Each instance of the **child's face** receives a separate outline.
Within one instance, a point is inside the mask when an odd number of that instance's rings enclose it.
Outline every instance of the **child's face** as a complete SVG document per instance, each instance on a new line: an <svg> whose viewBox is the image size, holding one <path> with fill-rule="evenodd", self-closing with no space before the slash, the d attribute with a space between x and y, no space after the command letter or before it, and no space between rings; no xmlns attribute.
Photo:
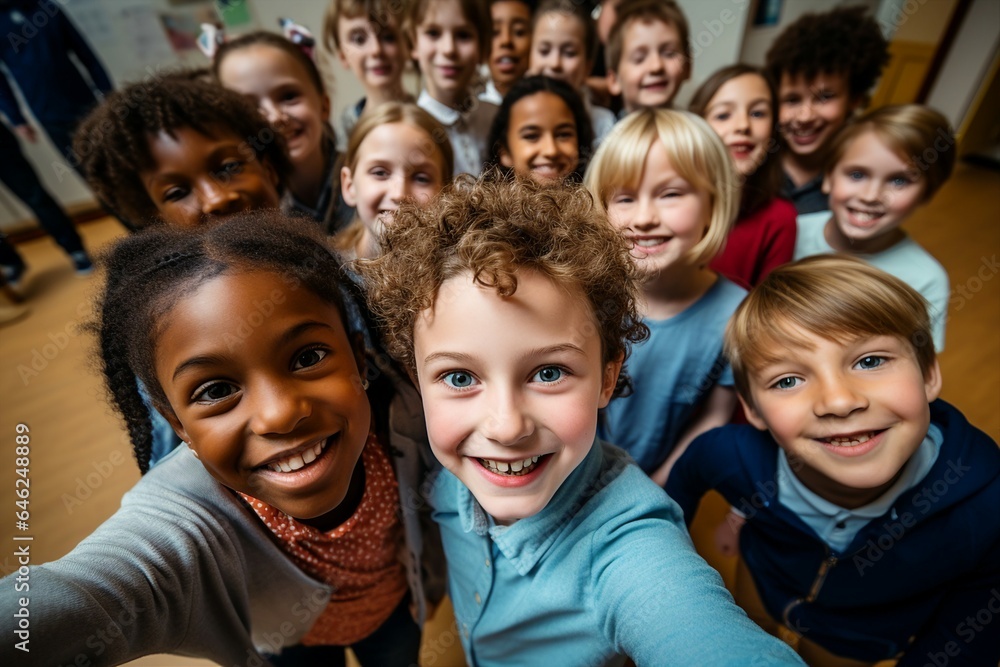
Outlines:
<svg viewBox="0 0 1000 667"><path fill-rule="evenodd" d="M457 105L467 97L473 78L476 74L480 57L479 36L475 27L465 17L460 0L435 0L428 5L423 21L416 27L414 56L418 61L425 86L431 97L446 104Z"/></svg>
<svg viewBox="0 0 1000 667"><path fill-rule="evenodd" d="M400 86L407 53L399 33L398 27L392 19L387 18L387 22L380 25L372 22L367 15L351 18L343 17L338 20L337 30L340 45L338 56L343 66L351 71L367 91L394 91Z"/></svg>
<svg viewBox="0 0 1000 667"><path fill-rule="evenodd" d="M578 17L559 11L547 13L537 18L532 40L529 72L533 75L543 75L565 81L576 90L581 88L591 69L585 41L585 29Z"/></svg>
<svg viewBox="0 0 1000 667"><path fill-rule="evenodd" d="M925 379L910 343L897 337L864 335L843 344L797 328L790 333L805 341L805 345L769 350L770 355L782 359L750 374L750 391L754 405L746 407L749 421L758 428L769 430L781 448L785 450L797 477L822 497L848 508L871 502L885 491L925 437L929 423L929 405L940 391L940 375L936 362Z"/></svg>
<svg viewBox="0 0 1000 667"><path fill-rule="evenodd" d="M537 271L520 270L516 293L506 299L474 283L468 273L444 281L432 308L419 315L414 330L417 377L423 401L430 444L438 460L468 487L484 509L500 523L507 524L539 513L594 445L598 410L609 402L621 363L603 363L600 337L596 330L593 311L582 290L561 288Z"/></svg>
<svg viewBox="0 0 1000 667"><path fill-rule="evenodd" d="M722 85L709 102L705 111L705 118L723 140L741 175L746 176L753 174L766 158L774 122L774 111L772 107L770 90L765 80L760 75L749 73L731 79Z"/></svg>
<svg viewBox="0 0 1000 667"><path fill-rule="evenodd" d="M578 166L579 148L575 119L572 112L558 95L543 91L521 98L511 107L510 120L506 138L506 147L500 148L500 158L503 165L513 169L517 175L528 175L539 181L558 181L569 175Z"/></svg>
<svg viewBox="0 0 1000 667"><path fill-rule="evenodd" d="M876 251L881 241L892 239L891 235L923 201L926 182L921 173L889 148L872 132L864 132L855 138L823 182L823 189L829 196L838 245L845 246L840 250L859 253Z"/></svg>
<svg viewBox="0 0 1000 667"><path fill-rule="evenodd" d="M492 3L490 8L493 27L492 46L489 63L492 79L499 89L507 89L523 76L528 69L531 46L531 12L529 6L521 0L503 0Z"/></svg>
<svg viewBox="0 0 1000 667"><path fill-rule="evenodd" d="M410 198L426 203L442 189L445 178L440 152L432 138L420 128L407 123L391 123L375 127L359 145L357 163L354 169L344 166L341 173L342 192L346 203L356 208L358 216L375 238L381 237L384 224L392 218L386 215L396 210L403 199Z"/></svg>
<svg viewBox="0 0 1000 667"><path fill-rule="evenodd" d="M308 164L322 154L325 124L328 120L330 109L329 98L317 90L304 66L284 51L268 45L258 44L234 51L224 59L219 68L219 78L222 85L249 98L258 105L263 115L286 140L291 161L296 166Z"/></svg>
<svg viewBox="0 0 1000 667"><path fill-rule="evenodd" d="M621 57L616 70L609 71L609 89L612 94L621 94L625 108L630 112L642 108L669 108L681 84L691 75L677 29L673 25L657 20L636 20L630 21L624 28Z"/></svg>
<svg viewBox="0 0 1000 667"><path fill-rule="evenodd" d="M191 128L177 128L170 137L166 132L148 136L150 154L155 166L138 174L164 223L180 227L192 227L212 222L226 216L246 210L274 208L279 207L278 180L272 167L265 161L256 157L245 140L225 130L217 130L214 136L207 136Z"/></svg>
<svg viewBox="0 0 1000 667"><path fill-rule="evenodd" d="M233 490L247 494L299 519L319 518L341 504L371 427L370 403L361 387L358 363L337 308L276 273L257 271L220 274L180 300L161 320L162 329L156 344L156 374L173 410L166 417L215 479Z"/></svg>
<svg viewBox="0 0 1000 667"><path fill-rule="evenodd" d="M826 148L831 140L846 122L858 102L850 99L847 78L843 73L823 73L808 81L802 76L792 77L783 72L779 88L779 128L790 151L799 156L809 156Z"/></svg>
<svg viewBox="0 0 1000 667"><path fill-rule="evenodd" d="M689 253L704 237L711 214L711 199L709 193L696 187L678 174L670 162L663 144L656 139L648 152L640 181L635 187L624 187L612 192L607 203L609 220L634 243L632 253L641 268L654 274L685 261Z"/></svg>

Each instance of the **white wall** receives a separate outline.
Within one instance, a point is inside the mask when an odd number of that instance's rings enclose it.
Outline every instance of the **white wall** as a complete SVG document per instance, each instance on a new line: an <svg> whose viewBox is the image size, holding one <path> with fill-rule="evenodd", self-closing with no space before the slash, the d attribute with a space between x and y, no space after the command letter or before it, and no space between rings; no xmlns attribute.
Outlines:
<svg viewBox="0 0 1000 667"><path fill-rule="evenodd" d="M956 130L960 131L970 110L970 106L984 80L987 71L1000 46L1000 4L994 0L973 0L927 100L928 105L941 111L949 120Z"/></svg>
<svg viewBox="0 0 1000 667"><path fill-rule="evenodd" d="M688 20L693 63L691 78L682 86L674 102L675 108L685 108L693 94L704 80L718 69L738 61L744 32L751 19L752 0L678 0Z"/></svg>

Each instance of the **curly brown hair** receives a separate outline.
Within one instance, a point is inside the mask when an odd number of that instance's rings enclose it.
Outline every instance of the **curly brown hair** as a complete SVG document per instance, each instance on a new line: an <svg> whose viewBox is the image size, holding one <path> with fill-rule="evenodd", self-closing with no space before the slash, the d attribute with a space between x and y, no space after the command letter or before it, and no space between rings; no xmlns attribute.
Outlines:
<svg viewBox="0 0 1000 667"><path fill-rule="evenodd" d="M862 99L878 78L889 60L888 43L875 19L870 16L865 6L838 7L828 12L805 14L785 29L776 39L767 53L765 69L776 86L780 84L783 73L792 77L802 76L807 82L822 74L843 74L848 82L849 94L852 100Z"/></svg>
<svg viewBox="0 0 1000 667"><path fill-rule="evenodd" d="M77 130L74 139L74 149L90 186L105 204L136 228L159 220L157 207L148 194L139 173L156 167L150 151L150 138L161 132L173 133L177 129L190 128L208 136L218 136L219 132L230 133L243 140L246 154L267 162L278 175L280 193L291 170L283 137L274 131L255 106L241 95L205 80L202 70L180 70L128 85L112 93L86 117Z"/></svg>
<svg viewBox="0 0 1000 667"><path fill-rule="evenodd" d="M477 284L494 289L503 298L517 290L517 272L522 269L537 270L557 283L580 288L592 307L602 345L603 362L628 358L631 346L649 335L637 312L638 273L624 238L613 228L589 194L581 187L540 185L529 179L507 180L488 173L478 180L464 176L442 192L430 205L403 204L382 239L383 255L376 259L359 262L357 267L365 281L370 306L382 327L388 351L415 374L414 339L415 322L420 313L432 307L444 281L469 271ZM629 384L623 371L616 384L615 395L620 395Z"/></svg>

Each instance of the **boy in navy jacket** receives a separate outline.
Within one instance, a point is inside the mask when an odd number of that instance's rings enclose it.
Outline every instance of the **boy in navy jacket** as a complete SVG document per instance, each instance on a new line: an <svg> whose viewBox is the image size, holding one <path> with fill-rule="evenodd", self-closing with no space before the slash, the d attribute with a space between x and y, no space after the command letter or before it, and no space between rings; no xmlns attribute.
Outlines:
<svg viewBox="0 0 1000 667"><path fill-rule="evenodd" d="M959 411L938 398L941 384L925 303L918 293L897 279L853 258L819 255L778 268L750 294L734 315L726 334L726 350L750 425L726 426L706 433L679 459L668 481L667 492L681 505L690 524L702 494L715 488L738 512L730 517L741 536L735 597L753 619L773 633L783 626L799 636L799 652L808 664L862 665L897 657L900 665L997 665L1000 652L1000 450L991 438L968 423Z"/></svg>

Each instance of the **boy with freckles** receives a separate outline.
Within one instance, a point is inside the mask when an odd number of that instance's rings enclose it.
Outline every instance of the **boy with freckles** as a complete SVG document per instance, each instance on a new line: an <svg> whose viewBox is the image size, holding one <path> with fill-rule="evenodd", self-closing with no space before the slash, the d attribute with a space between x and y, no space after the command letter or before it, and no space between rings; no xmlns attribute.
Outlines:
<svg viewBox="0 0 1000 667"><path fill-rule="evenodd" d="M703 493L717 489L741 515L730 515L740 541L735 598L751 617L772 633L782 626L799 635L799 653L809 665L857 667L895 658L903 665L995 665L1000 657L1000 632L972 630L978 611L997 604L1000 568L1000 450L990 437L967 422L959 411L938 398L942 383L924 300L912 287L860 260L844 256L819 255L779 267L754 289L733 316L726 334L726 348L749 425L730 425L709 432L694 441L672 470L666 489L691 521Z"/></svg>
<svg viewBox="0 0 1000 667"><path fill-rule="evenodd" d="M383 255L359 266L392 352L409 370L421 394L431 448L442 467L428 488L434 519L440 525L448 563L450 596L469 665L622 665L628 656L640 667L656 665L781 665L801 663L786 645L761 631L737 608L718 577L694 551L675 504L621 450L596 439L598 411L628 382L620 370L632 344L647 335L636 309L636 271L624 238L607 222L584 189L547 187L525 180L461 182L425 206L402 205L383 239Z"/></svg>

